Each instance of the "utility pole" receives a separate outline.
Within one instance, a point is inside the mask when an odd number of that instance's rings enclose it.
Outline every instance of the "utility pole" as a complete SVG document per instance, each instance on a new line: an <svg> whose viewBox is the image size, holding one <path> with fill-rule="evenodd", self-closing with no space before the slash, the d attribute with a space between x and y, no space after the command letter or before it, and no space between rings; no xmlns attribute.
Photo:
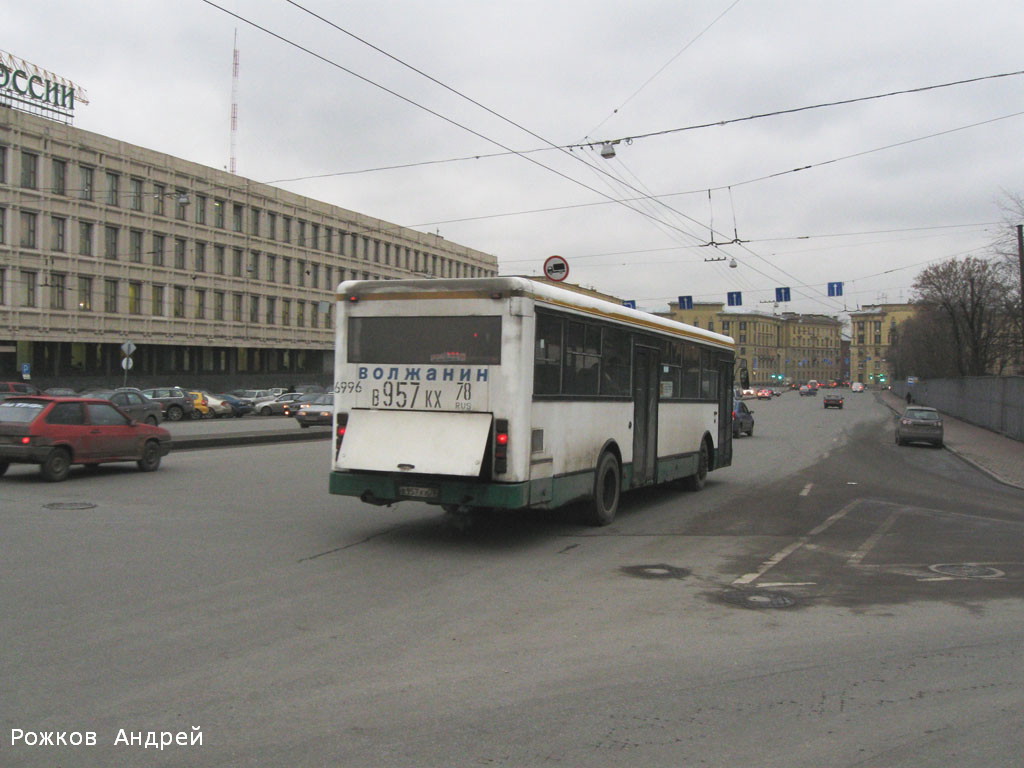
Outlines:
<svg viewBox="0 0 1024 768"><path fill-rule="evenodd" d="M1020 298L1021 326L1020 324L1021 337L1020 341L1022 349L1021 350L1022 357L1024 357L1024 225L1018 224L1017 229L1018 257L1019 261L1020 293Z"/></svg>

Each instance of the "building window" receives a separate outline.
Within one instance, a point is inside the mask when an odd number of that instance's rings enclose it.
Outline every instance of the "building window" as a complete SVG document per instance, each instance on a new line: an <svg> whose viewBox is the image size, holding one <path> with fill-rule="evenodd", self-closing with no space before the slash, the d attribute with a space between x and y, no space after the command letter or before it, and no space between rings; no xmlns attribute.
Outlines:
<svg viewBox="0 0 1024 768"><path fill-rule="evenodd" d="M292 218L283 215L282 220L282 238L284 242L289 243L291 242L291 232Z"/></svg>
<svg viewBox="0 0 1024 768"><path fill-rule="evenodd" d="M22 306L27 307L35 307L37 304L37 273L33 271L22 271Z"/></svg>
<svg viewBox="0 0 1024 768"><path fill-rule="evenodd" d="M195 220L197 224L205 225L206 221L207 197L200 195L195 195Z"/></svg>
<svg viewBox="0 0 1024 768"><path fill-rule="evenodd" d="M65 310L66 283L66 275L62 273L51 273L50 278L50 309Z"/></svg>
<svg viewBox="0 0 1024 768"><path fill-rule="evenodd" d="M267 282L276 282L276 259L272 254L268 254L266 259L267 269Z"/></svg>
<svg viewBox="0 0 1024 768"><path fill-rule="evenodd" d="M225 320L225 293L222 291L214 291L214 320L221 321Z"/></svg>
<svg viewBox="0 0 1024 768"><path fill-rule="evenodd" d="M256 208L252 208L250 211L250 234L253 236L259 236L260 232L260 210Z"/></svg>
<svg viewBox="0 0 1024 768"><path fill-rule="evenodd" d="M297 221L297 245L300 247L306 247L306 222L302 220Z"/></svg>
<svg viewBox="0 0 1024 768"><path fill-rule="evenodd" d="M224 246L216 245L214 247L214 273L221 275L225 274L225 250Z"/></svg>
<svg viewBox="0 0 1024 768"><path fill-rule="evenodd" d="M94 176L94 169L87 166L80 166L80 186L79 193L81 199L91 201L93 198Z"/></svg>
<svg viewBox="0 0 1024 768"><path fill-rule="evenodd" d="M52 250L63 253L66 249L66 218L54 216L51 219L52 242L51 244Z"/></svg>
<svg viewBox="0 0 1024 768"><path fill-rule="evenodd" d="M241 277L243 272L243 253L241 249L232 249L232 274L236 277Z"/></svg>
<svg viewBox="0 0 1024 768"><path fill-rule="evenodd" d="M104 284L104 311L109 314L116 314L118 310L118 281L113 279L105 279Z"/></svg>
<svg viewBox="0 0 1024 768"><path fill-rule="evenodd" d="M113 206L119 206L119 175L112 172L107 172L106 176L107 186L107 195L106 204Z"/></svg>
<svg viewBox="0 0 1024 768"><path fill-rule="evenodd" d="M154 215L165 216L166 186L159 184L154 184Z"/></svg>
<svg viewBox="0 0 1024 768"><path fill-rule="evenodd" d="M319 265L314 263L310 267L311 272L310 283L311 287L315 289L319 289Z"/></svg>
<svg viewBox="0 0 1024 768"><path fill-rule="evenodd" d="M131 261L135 263L141 263L143 251L143 231L132 229L130 233L129 253Z"/></svg>
<svg viewBox="0 0 1024 768"><path fill-rule="evenodd" d="M7 177L7 148L3 146L0 146L0 183L6 183Z"/></svg>
<svg viewBox="0 0 1024 768"><path fill-rule="evenodd" d="M79 224L79 254L85 256L93 256L93 223L81 221Z"/></svg>
<svg viewBox="0 0 1024 768"><path fill-rule="evenodd" d="M37 214L23 210L20 217L21 221L21 227L20 244L22 248L37 248Z"/></svg>
<svg viewBox="0 0 1024 768"><path fill-rule="evenodd" d="M0 207L0 244L6 243L6 217L7 209Z"/></svg>
<svg viewBox="0 0 1024 768"><path fill-rule="evenodd" d="M236 293L232 295L232 320L239 323L243 321L243 295Z"/></svg>
<svg viewBox="0 0 1024 768"><path fill-rule="evenodd" d="M271 212L267 212L267 217L268 239L277 240L277 218L275 214Z"/></svg>
<svg viewBox="0 0 1024 768"><path fill-rule="evenodd" d="M288 257L282 257L282 282L285 284L290 284L291 280L291 276L292 260Z"/></svg>
<svg viewBox="0 0 1024 768"><path fill-rule="evenodd" d="M142 314L142 298L143 286L141 282L135 281L131 281L128 285L128 314L138 315Z"/></svg>
<svg viewBox="0 0 1024 768"><path fill-rule="evenodd" d="M301 328L306 326L305 325L306 302L300 301L296 301L296 325Z"/></svg>
<svg viewBox="0 0 1024 768"><path fill-rule="evenodd" d="M118 236L119 232L117 227L113 226L105 226L105 248L104 257L110 259L117 259L118 255Z"/></svg>
<svg viewBox="0 0 1024 768"><path fill-rule="evenodd" d="M185 315L185 287L175 286L173 288L173 316L176 318L183 318Z"/></svg>
<svg viewBox="0 0 1024 768"><path fill-rule="evenodd" d="M243 225L244 209L242 205L234 204L233 207L233 216L232 229L236 232L243 232Z"/></svg>
<svg viewBox="0 0 1024 768"><path fill-rule="evenodd" d="M204 319L206 314L206 291L203 289L195 289L195 308L194 315L195 319Z"/></svg>
<svg viewBox="0 0 1024 768"><path fill-rule="evenodd" d="M319 312L317 304L310 304L310 327L315 329L319 327Z"/></svg>
<svg viewBox="0 0 1024 768"><path fill-rule="evenodd" d="M59 159L52 159L52 191L58 195L66 195L66 182L67 162Z"/></svg>
<svg viewBox="0 0 1024 768"><path fill-rule="evenodd" d="M143 180L138 178L132 178L130 181L129 206L133 211L143 211Z"/></svg>
<svg viewBox="0 0 1024 768"><path fill-rule="evenodd" d="M302 260L297 260L297 286L303 287L305 284L306 262Z"/></svg>
<svg viewBox="0 0 1024 768"><path fill-rule="evenodd" d="M225 225L225 201L218 199L214 199L214 226L223 229Z"/></svg>
<svg viewBox="0 0 1024 768"><path fill-rule="evenodd" d="M266 307L265 320L267 325L274 325L276 317L276 297L266 297Z"/></svg>
<svg viewBox="0 0 1024 768"><path fill-rule="evenodd" d="M310 247L316 249L320 248L319 235L319 226L316 224L311 224L311 240Z"/></svg>
<svg viewBox="0 0 1024 768"><path fill-rule="evenodd" d="M78 276L78 308L82 311L92 311L92 306L93 278L88 276Z"/></svg>
<svg viewBox="0 0 1024 768"><path fill-rule="evenodd" d="M21 187L31 189L36 189L38 185L38 155L28 152L23 151L21 155Z"/></svg>
<svg viewBox="0 0 1024 768"><path fill-rule="evenodd" d="M165 242L166 238L164 235L154 233L152 236L152 262L154 266L163 266L165 258Z"/></svg>
<svg viewBox="0 0 1024 768"><path fill-rule="evenodd" d="M175 217L177 220L184 221L186 217L187 206L189 205L189 197L186 190L179 188L175 189Z"/></svg>
<svg viewBox="0 0 1024 768"><path fill-rule="evenodd" d="M250 261L247 270L251 279L259 279L260 272L259 267L259 252L253 251L250 255Z"/></svg>
<svg viewBox="0 0 1024 768"><path fill-rule="evenodd" d="M165 290L163 285L153 285L151 292L152 301L151 302L151 311L153 316L163 316L164 312Z"/></svg>
<svg viewBox="0 0 1024 768"><path fill-rule="evenodd" d="M260 297L253 294L250 298L250 306L249 321L254 324L259 322L259 313Z"/></svg>
<svg viewBox="0 0 1024 768"><path fill-rule="evenodd" d="M182 270L186 268L186 240L179 238L175 238L174 249L174 267Z"/></svg>

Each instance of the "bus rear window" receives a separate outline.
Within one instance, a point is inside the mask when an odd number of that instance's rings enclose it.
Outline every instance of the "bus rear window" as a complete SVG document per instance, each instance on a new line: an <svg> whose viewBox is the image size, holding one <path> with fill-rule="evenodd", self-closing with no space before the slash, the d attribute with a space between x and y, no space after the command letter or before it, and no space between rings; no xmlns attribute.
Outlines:
<svg viewBox="0 0 1024 768"><path fill-rule="evenodd" d="M378 364L392 363L445 365L457 364L495 365L501 363L501 316L462 316L430 317L353 317L348 320L348 362Z"/></svg>

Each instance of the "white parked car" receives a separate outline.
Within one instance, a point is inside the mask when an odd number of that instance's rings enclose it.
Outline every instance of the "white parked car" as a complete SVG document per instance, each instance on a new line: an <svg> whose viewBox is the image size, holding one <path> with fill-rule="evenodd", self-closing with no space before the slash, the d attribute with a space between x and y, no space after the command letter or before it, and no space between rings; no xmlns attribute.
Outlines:
<svg viewBox="0 0 1024 768"><path fill-rule="evenodd" d="M851 386L851 392L862 392L866 389L862 382L854 382Z"/></svg>

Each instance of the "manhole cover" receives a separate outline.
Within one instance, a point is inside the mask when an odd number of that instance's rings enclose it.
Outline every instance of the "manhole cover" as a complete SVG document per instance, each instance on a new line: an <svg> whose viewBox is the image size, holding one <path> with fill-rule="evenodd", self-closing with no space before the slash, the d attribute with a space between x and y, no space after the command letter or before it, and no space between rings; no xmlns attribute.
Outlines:
<svg viewBox="0 0 1024 768"><path fill-rule="evenodd" d="M54 510L81 510L92 509L96 507L96 504L87 502L55 502L53 503L45 504L43 508Z"/></svg>
<svg viewBox="0 0 1024 768"><path fill-rule="evenodd" d="M736 590L732 590L723 594L723 599L728 603L754 609L785 608L795 605L796 600L783 592L759 592Z"/></svg>
<svg viewBox="0 0 1024 768"><path fill-rule="evenodd" d="M972 564L938 564L929 566L929 570L943 575L964 578L980 578L984 579L1005 577L1005 573L997 569L991 567Z"/></svg>
<svg viewBox="0 0 1024 768"><path fill-rule="evenodd" d="M626 574L638 578L655 580L676 579L685 579L692 573L687 569L664 564L650 564L648 565L622 566L620 570Z"/></svg>

